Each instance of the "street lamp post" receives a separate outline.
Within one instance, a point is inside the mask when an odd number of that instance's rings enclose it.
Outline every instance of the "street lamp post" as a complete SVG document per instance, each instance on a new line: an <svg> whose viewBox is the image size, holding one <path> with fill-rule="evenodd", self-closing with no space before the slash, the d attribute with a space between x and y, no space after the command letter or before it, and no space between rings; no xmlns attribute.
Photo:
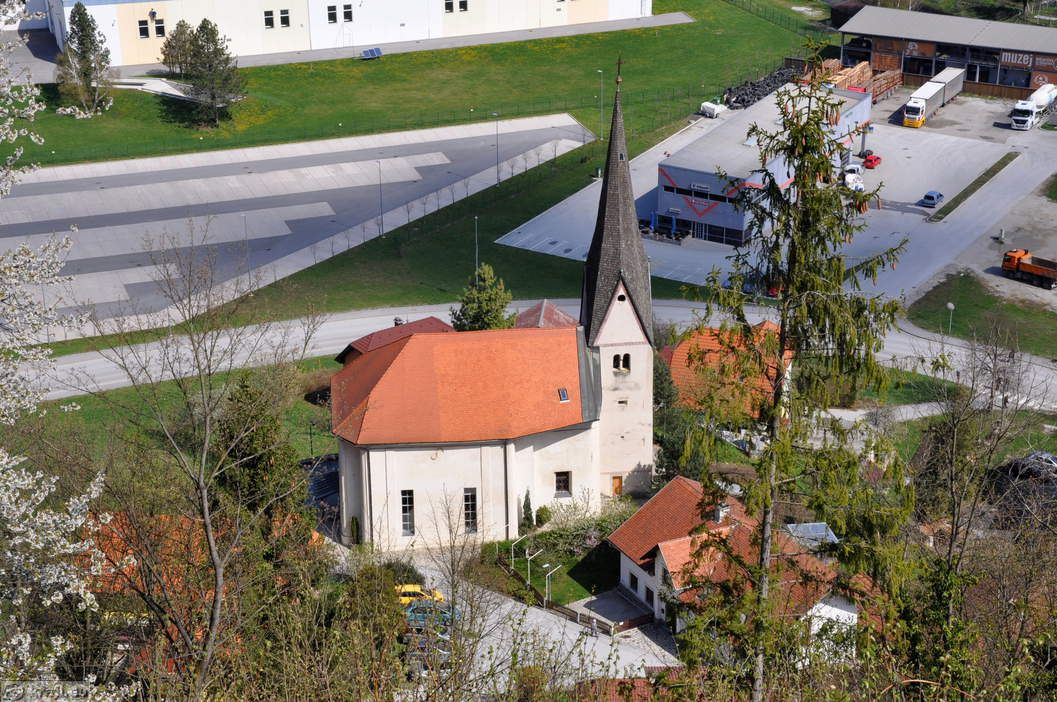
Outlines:
<svg viewBox="0 0 1057 702"><path fill-rule="evenodd" d="M478 274L479 266L478 222L478 217L476 214L474 218L475 252L475 265L474 269L475 273L475 282L478 282L477 278Z"/></svg>
<svg viewBox="0 0 1057 702"><path fill-rule="evenodd" d="M600 79L599 98L600 123L599 138L600 142L605 140L604 132L604 109L603 102L604 80L604 71L601 69L596 69Z"/></svg>
<svg viewBox="0 0 1057 702"><path fill-rule="evenodd" d="M955 304L952 302L947 302L946 306L949 312L948 336L951 336L952 332L953 317L953 313L955 309Z"/></svg>
<svg viewBox="0 0 1057 702"><path fill-rule="evenodd" d="M497 186L500 182L500 160L499 127L499 116L498 112L493 112L492 115L496 121L496 135L495 137L496 153L497 181Z"/></svg>
<svg viewBox="0 0 1057 702"><path fill-rule="evenodd" d="M551 576L562 566L559 564L545 574L545 591L544 606L546 609L546 604L551 598ZM549 564L544 564L543 567L546 568L550 567Z"/></svg>
<svg viewBox="0 0 1057 702"><path fill-rule="evenodd" d="M383 202L382 179L381 160L377 160L376 162L378 166L378 184L379 206L379 236L384 236L384 217Z"/></svg>
<svg viewBox="0 0 1057 702"><path fill-rule="evenodd" d="M515 554L514 548L516 544L528 537L528 534L525 534L517 539L511 543L510 548L510 555L511 553L510 562L510 567L513 568L514 560L514 552Z"/></svg>
<svg viewBox="0 0 1057 702"><path fill-rule="evenodd" d="M543 549L539 549L536 553L530 555L527 548L525 552L526 556L527 565L526 578L526 585L531 585L531 560L536 557L540 555L543 551Z"/></svg>

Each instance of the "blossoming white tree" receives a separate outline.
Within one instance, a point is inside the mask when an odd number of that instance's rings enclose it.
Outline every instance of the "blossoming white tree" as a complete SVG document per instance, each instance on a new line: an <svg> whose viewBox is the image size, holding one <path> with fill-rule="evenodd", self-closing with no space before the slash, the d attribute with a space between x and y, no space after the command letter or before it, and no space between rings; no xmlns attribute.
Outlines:
<svg viewBox="0 0 1057 702"><path fill-rule="evenodd" d="M55 659L63 653L67 644L58 637L35 638L25 625L28 613L34 606L51 606L71 599L82 609L96 606L87 581L102 563L87 536L93 530L89 502L100 494L103 476L97 476L85 492L57 508L49 505L58 478L25 469L22 459L0 448L0 687L13 681L54 679ZM36 250L24 245L0 255L0 423L10 425L25 413L35 411L42 389L37 381L50 351L37 345L41 332L50 325L62 324L53 305L46 304L35 292L58 281L63 255L69 245L68 240L50 242ZM10 60L12 46L0 47L0 141L14 148L0 163L0 197L7 195L20 172L21 139L39 140L26 126L42 108L37 90L24 76L13 72ZM25 10L20 0L0 0L0 16L8 20ZM94 689L93 696L100 700L118 697L119 692L109 687Z"/></svg>

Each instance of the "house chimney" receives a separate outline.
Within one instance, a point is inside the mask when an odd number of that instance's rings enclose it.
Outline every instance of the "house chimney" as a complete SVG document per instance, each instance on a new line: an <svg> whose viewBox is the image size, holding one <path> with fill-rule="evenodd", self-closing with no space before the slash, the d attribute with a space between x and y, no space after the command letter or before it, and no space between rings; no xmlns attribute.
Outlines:
<svg viewBox="0 0 1057 702"><path fill-rule="evenodd" d="M713 512L713 520L717 523L722 523L728 515L730 511L730 508L726 501L721 501L715 505Z"/></svg>

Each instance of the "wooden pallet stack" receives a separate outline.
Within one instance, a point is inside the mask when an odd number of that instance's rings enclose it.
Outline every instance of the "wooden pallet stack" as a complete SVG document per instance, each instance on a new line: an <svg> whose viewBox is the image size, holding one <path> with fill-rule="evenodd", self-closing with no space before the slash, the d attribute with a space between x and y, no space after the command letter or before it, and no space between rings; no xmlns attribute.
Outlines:
<svg viewBox="0 0 1057 702"><path fill-rule="evenodd" d="M851 87L861 87L870 88L872 79L872 70L868 62L861 62L852 67L844 68L832 76L830 81L839 89L847 89Z"/></svg>
<svg viewBox="0 0 1057 702"><path fill-rule="evenodd" d="M903 76L901 71L897 70L889 70L874 75L872 79L872 101L876 103L901 86L903 82Z"/></svg>

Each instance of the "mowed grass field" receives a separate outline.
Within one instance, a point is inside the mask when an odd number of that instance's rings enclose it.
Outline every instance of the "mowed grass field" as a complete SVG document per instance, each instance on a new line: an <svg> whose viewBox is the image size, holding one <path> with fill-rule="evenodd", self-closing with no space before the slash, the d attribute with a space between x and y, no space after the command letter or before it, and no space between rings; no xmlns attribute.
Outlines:
<svg viewBox="0 0 1057 702"><path fill-rule="evenodd" d="M39 115L34 130L45 139L42 146L27 145L26 159L42 165L236 147L406 129L486 118L495 110L505 117L569 110L593 131L598 129L599 68L604 70L604 103L610 100L617 57L623 57L627 103L645 106L628 112L629 129L653 128L690 110L693 104L752 74L774 68L785 55L798 52L802 37L721 0L657 0L653 12L686 11L698 21L685 25L386 56L379 61L340 60L243 69L247 97L233 109L232 118L214 130L190 127L168 100L134 91L114 91L115 107L90 121L55 115L53 108ZM45 91L54 108L54 90Z"/></svg>
<svg viewBox="0 0 1057 702"><path fill-rule="evenodd" d="M909 320L922 328L939 333L948 333L949 326L951 335L965 339L979 338L986 340L994 329L1007 341L1021 350L1047 358L1057 358L1057 314L1044 305L1003 299L990 291L976 275L968 272L949 276L909 307L907 315ZM1053 294L1025 285L1025 293L1034 290L1041 294ZM952 316L946 306L947 302L954 302L955 308Z"/></svg>

